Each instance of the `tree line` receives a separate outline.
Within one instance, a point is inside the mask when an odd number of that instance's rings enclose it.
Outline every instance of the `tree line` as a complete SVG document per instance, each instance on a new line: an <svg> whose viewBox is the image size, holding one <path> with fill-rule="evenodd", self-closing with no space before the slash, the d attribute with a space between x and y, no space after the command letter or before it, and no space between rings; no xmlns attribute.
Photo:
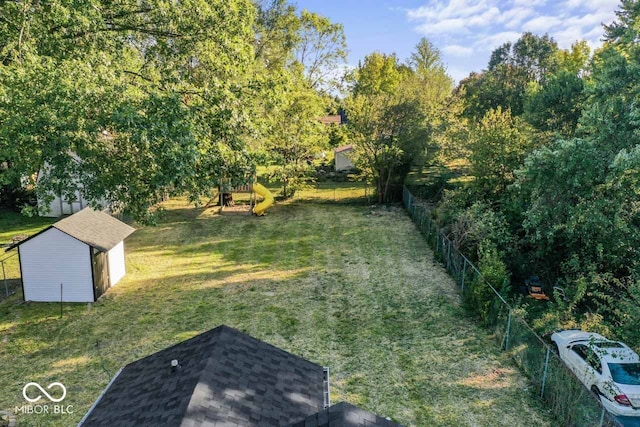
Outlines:
<svg viewBox="0 0 640 427"><path fill-rule="evenodd" d="M517 299L524 281L533 274L539 276L548 294L555 294L556 304L541 309L525 299L520 300L540 329L546 331L558 327L581 327L640 343L640 267L638 253L640 242L640 144L639 133L640 47L637 30L640 19L640 1L624 0L620 5L615 23L605 27L604 45L592 53L585 41L578 41L570 49L562 50L551 37L525 33L514 43L506 43L494 50L485 71L470 74L456 86L449 101L456 113L440 135L439 154L431 159L433 167L440 163L439 185L421 189L434 203L436 216L458 248L472 256L505 294ZM470 304L478 309L487 304L486 293L478 292Z"/></svg>

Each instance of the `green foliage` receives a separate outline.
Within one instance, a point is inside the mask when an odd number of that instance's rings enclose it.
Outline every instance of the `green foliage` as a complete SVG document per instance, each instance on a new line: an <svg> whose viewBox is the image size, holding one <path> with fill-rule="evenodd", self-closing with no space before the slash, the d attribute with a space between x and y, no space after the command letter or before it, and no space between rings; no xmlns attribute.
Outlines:
<svg viewBox="0 0 640 427"><path fill-rule="evenodd" d="M341 24L333 23L327 18L303 9L300 18L301 27L300 32L300 42L296 47L296 57L298 62L304 66L307 80L310 86L316 90L330 90L338 87L341 76L335 73L339 65L346 63L347 49L343 26Z"/></svg>
<svg viewBox="0 0 640 427"><path fill-rule="evenodd" d="M486 71L480 74L474 73L460 82L458 90L462 94L465 100L465 107L464 116L471 118L478 119L482 117L490 110L500 107L504 110L509 109L514 116L519 116L523 113L526 88L530 81L539 82L556 67L556 59L558 48L556 42L547 35L538 36L525 32L515 44L506 43L493 51Z"/></svg>
<svg viewBox="0 0 640 427"><path fill-rule="evenodd" d="M345 102L349 123L349 141L355 145L357 167L375 184L379 202L389 202L393 197L394 189L402 184L412 165L419 165L428 157L435 157L437 150L436 140L443 127L447 99L450 95L451 83L440 60L440 53L424 38L418 45L408 65L399 64L395 55L369 54L353 75L352 95Z"/></svg>
<svg viewBox="0 0 640 427"><path fill-rule="evenodd" d="M456 248L474 260L481 259L482 247L489 247L496 248L503 252L510 250L514 242L513 238L510 234L506 221L501 214L496 212L485 202L481 201L477 201L467 208L457 213L454 221L449 228L449 235Z"/></svg>
<svg viewBox="0 0 640 427"><path fill-rule="evenodd" d="M0 123L0 185L16 185L27 178L45 200L59 194L72 196L78 189L97 206L103 199L140 220L151 220L154 207L164 193L185 193L194 201L216 189L221 179L241 183L254 168L257 155L265 153L266 135L280 141L280 152L272 151L277 160L298 162L316 147L319 133L315 122L321 115L324 102L311 87L324 81L321 74L345 56L342 27L305 10L299 17L295 8L283 0L255 3L250 0L213 1L199 0L180 1L154 0L130 5L98 0L83 2L0 2ZM303 65L295 61L295 49L306 51ZM284 175L301 177L298 165ZM284 144L294 145L288 154L282 152ZM307 71L305 84L301 76L305 66Z"/></svg>
<svg viewBox="0 0 640 427"><path fill-rule="evenodd" d="M471 187L481 197L494 197L499 199L514 180L513 172L522 162L526 154L532 150L533 143L528 130L521 120L512 116L509 110L504 111L500 107L496 110L489 110L486 114L471 130L469 144L470 153L469 160L472 174L474 178Z"/></svg>
<svg viewBox="0 0 640 427"><path fill-rule="evenodd" d="M316 155L328 148L327 128L320 123L318 119L323 115L322 99L317 92L310 88L300 72L295 75L292 71L288 86L283 89L283 94L273 106L267 119L269 124L268 131L262 135L262 145L271 163L277 166L273 177L283 183L283 194L285 198L293 195L313 173L312 162Z"/></svg>
<svg viewBox="0 0 640 427"><path fill-rule="evenodd" d="M18 12L14 3L1 3L0 14L14 15L22 31L0 30L4 56L0 82L0 157L9 166L3 173L7 180L29 176L41 196L50 197L54 194L72 195L78 189L96 204L105 199L114 202L115 206L141 220L149 219L150 210L164 191L188 191L193 198L209 192L215 179L226 165L225 152L243 150L242 138L249 130L244 119L248 108L240 102L245 97L256 96L256 88L250 82L254 58L253 49L255 8L249 0L168 2L159 0L131 6L91 0L82 4L26 2ZM35 174L40 170L44 171L36 182Z"/></svg>
<svg viewBox="0 0 640 427"><path fill-rule="evenodd" d="M493 286L495 290L501 293L509 287L509 275L505 264L496 248L489 245L482 248L479 253L478 268L484 277L477 277L473 282L469 284L469 290L465 292L464 304L467 309L479 317L485 324L490 325L495 319L494 306L496 302L496 295L489 285Z"/></svg>
<svg viewBox="0 0 640 427"><path fill-rule="evenodd" d="M353 86L352 92L354 96L382 96L380 95L392 96L395 92L401 81L402 77L397 57L394 55L387 55L375 52L366 56L363 64L359 64L354 76L355 80Z"/></svg>
<svg viewBox="0 0 640 427"><path fill-rule="evenodd" d="M524 117L527 122L537 129L543 131L555 132L566 137L573 136L582 113L583 105L586 96L584 92L584 80L577 75L568 71L561 71L560 73L550 76L540 84L534 83L528 87L524 107Z"/></svg>
<svg viewBox="0 0 640 427"><path fill-rule="evenodd" d="M564 289L566 300L556 294L554 308L539 321L541 325L588 328L635 343L640 337L634 327L640 319L638 308L638 284L640 280L640 263L637 258L637 249L640 245L640 155L638 100L640 96L640 47L637 42L640 4L637 0L624 0L618 12L618 21L606 28L606 42L589 61L589 48L585 42L576 43L568 50L559 50L551 38L524 34L517 43L504 45L494 51L487 71L462 80L456 94L464 103L463 119L449 123L442 139L444 150L469 160L471 180L461 182L459 190L446 192L436 212L459 247L471 254L480 247L479 257L502 260L518 280L532 274L540 275L548 289L555 285ZM480 295L470 302L481 307ZM499 244L500 239L508 242L509 251ZM492 248L500 255L481 253Z"/></svg>

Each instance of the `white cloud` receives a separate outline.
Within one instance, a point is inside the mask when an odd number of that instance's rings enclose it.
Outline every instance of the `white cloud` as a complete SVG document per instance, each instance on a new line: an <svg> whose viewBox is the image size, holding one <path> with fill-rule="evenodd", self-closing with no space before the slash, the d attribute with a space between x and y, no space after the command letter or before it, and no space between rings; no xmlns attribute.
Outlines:
<svg viewBox="0 0 640 427"><path fill-rule="evenodd" d="M548 2L545 0L514 0L513 3L516 6L525 6L529 7L542 6L546 4Z"/></svg>
<svg viewBox="0 0 640 427"><path fill-rule="evenodd" d="M478 63L487 65L488 53L504 43L516 41L526 31L540 35L547 33L556 40L561 48L568 48L577 40L587 40L593 49L600 45L603 32L602 24L610 24L615 18L615 11L619 6L619 0L424 0L423 6L412 9L404 9L408 20L416 32L426 36L443 51L445 63L449 60L455 64L456 72L465 67L478 67ZM458 74L454 78L459 79Z"/></svg>
<svg viewBox="0 0 640 427"><path fill-rule="evenodd" d="M515 42L523 33L512 31L505 31L485 36L478 40L475 44L479 48L483 47L491 51L497 47L505 43L510 42Z"/></svg>
<svg viewBox="0 0 640 427"><path fill-rule="evenodd" d="M562 23L562 20L556 17L550 16L539 16L532 19L522 25L522 30L535 33L546 33L552 28L557 26Z"/></svg>
<svg viewBox="0 0 640 427"><path fill-rule="evenodd" d="M498 19L498 23L504 23L505 27L509 29L513 29L517 27L527 18L535 14L535 10L533 8L523 7L517 7L506 11L502 13Z"/></svg>
<svg viewBox="0 0 640 427"><path fill-rule="evenodd" d="M620 4L620 0L566 0L563 5L564 8L572 9L583 9L592 11L601 10L607 10L609 11L616 10Z"/></svg>
<svg viewBox="0 0 640 427"><path fill-rule="evenodd" d="M466 22L462 19L447 19L435 22L428 22L416 27L417 31L425 35L439 34L444 33L450 33L454 32L463 31L467 32L467 26Z"/></svg>
<svg viewBox="0 0 640 427"><path fill-rule="evenodd" d="M442 48L443 53L456 57L462 57L470 55L475 51L472 48L459 45L448 45Z"/></svg>

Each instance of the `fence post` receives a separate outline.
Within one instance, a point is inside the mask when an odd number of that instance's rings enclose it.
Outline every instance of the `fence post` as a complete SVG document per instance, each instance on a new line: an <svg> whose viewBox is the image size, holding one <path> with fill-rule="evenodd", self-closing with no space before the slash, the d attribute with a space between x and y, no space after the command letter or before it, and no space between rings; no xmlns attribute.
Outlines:
<svg viewBox="0 0 640 427"><path fill-rule="evenodd" d="M450 239L446 239L448 240L447 259L447 269L450 270L451 270L451 241Z"/></svg>
<svg viewBox="0 0 640 427"><path fill-rule="evenodd" d="M3 278L5 289L5 297L8 297L9 295L8 287L5 270L4 261L5 260L1 261L0 260L0 264L2 264L2 268Z"/></svg>
<svg viewBox="0 0 640 427"><path fill-rule="evenodd" d="M544 397L544 393L548 368L550 352L550 348L548 346L546 349L546 354L542 381L541 392L540 397L543 398Z"/></svg>
<svg viewBox="0 0 640 427"><path fill-rule="evenodd" d="M509 338L511 322L511 311L509 308L508 313L508 319L506 331L505 342L505 351L508 350L509 346Z"/></svg>
<svg viewBox="0 0 640 427"><path fill-rule="evenodd" d="M605 424L604 423L605 410L603 406L600 418L600 421L599 426L601 427Z"/></svg>

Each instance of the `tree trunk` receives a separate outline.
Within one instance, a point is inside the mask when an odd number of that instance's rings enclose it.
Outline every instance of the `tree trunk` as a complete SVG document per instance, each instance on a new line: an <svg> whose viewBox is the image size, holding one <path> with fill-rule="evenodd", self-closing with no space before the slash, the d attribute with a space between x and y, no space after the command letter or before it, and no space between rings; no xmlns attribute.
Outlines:
<svg viewBox="0 0 640 427"><path fill-rule="evenodd" d="M377 203L379 204L383 203L383 190L384 170L380 169L378 173L377 186Z"/></svg>
<svg viewBox="0 0 640 427"><path fill-rule="evenodd" d="M389 189L389 184L391 179L392 173L392 168L390 168L388 172L385 184L384 194L383 199L385 203L389 201L389 197L388 193Z"/></svg>

